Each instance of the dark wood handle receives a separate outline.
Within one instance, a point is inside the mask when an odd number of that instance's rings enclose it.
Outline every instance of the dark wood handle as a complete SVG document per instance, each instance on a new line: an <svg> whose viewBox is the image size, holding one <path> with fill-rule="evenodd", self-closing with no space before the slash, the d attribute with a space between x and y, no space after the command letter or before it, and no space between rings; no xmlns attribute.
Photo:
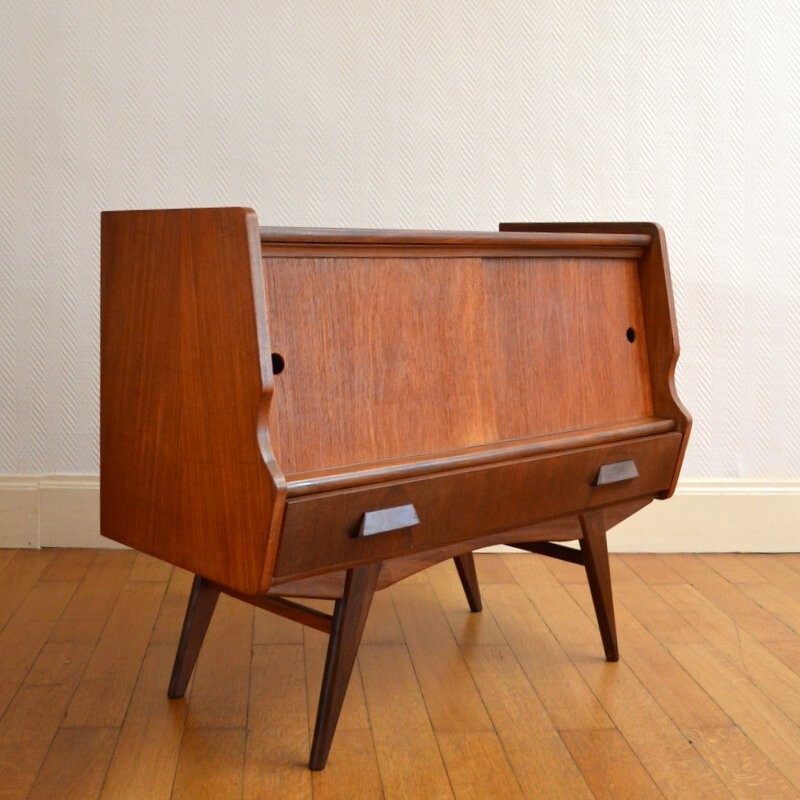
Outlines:
<svg viewBox="0 0 800 800"><path fill-rule="evenodd" d="M616 483L633 479L638 477L639 475L635 462L632 460L627 460L609 464L605 464L601 466L594 484L596 486L601 486Z"/></svg>
<svg viewBox="0 0 800 800"><path fill-rule="evenodd" d="M420 523L413 504L407 504L400 506L365 512L361 524L358 535L363 537L392 532L414 526Z"/></svg>

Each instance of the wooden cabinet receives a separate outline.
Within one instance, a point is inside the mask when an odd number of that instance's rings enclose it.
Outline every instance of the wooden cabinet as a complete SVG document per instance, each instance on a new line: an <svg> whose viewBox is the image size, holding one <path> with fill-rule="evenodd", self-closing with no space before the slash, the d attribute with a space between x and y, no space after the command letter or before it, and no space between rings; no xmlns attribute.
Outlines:
<svg viewBox="0 0 800 800"><path fill-rule="evenodd" d="M220 590L332 633L310 765L323 767L373 592L443 558L454 558L472 609L481 608L471 552L475 547L502 542L586 563L608 659L617 658L605 539L607 526L674 490L691 423L672 385L678 350L663 231L651 224L507 225L497 234L261 228L250 209L104 212L102 222L101 520L103 534L188 569L197 575L169 693L182 694ZM336 600L334 614L322 615L289 598L328 597ZM551 543L571 538L581 541L581 553Z"/></svg>

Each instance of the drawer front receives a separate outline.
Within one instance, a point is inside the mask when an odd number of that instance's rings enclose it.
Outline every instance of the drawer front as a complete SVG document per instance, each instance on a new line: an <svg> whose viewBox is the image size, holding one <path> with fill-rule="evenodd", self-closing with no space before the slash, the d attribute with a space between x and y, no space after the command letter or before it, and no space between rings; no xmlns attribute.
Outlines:
<svg viewBox="0 0 800 800"><path fill-rule="evenodd" d="M275 574L276 578L299 577L436 547L444 544L523 527L544 520L637 497L653 495L670 487L683 434L671 433L631 441L462 470L391 483L299 497L287 503ZM359 535L365 512L409 505L413 505L420 524L367 537Z"/></svg>

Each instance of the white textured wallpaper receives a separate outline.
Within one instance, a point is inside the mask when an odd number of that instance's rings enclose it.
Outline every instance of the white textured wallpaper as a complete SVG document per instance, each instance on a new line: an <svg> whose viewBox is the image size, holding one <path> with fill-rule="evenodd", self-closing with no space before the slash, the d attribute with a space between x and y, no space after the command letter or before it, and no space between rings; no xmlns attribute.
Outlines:
<svg viewBox="0 0 800 800"><path fill-rule="evenodd" d="M263 224L493 229L500 220L656 220L666 227L683 353L678 372L678 392L696 419L683 476L698 478L797 479L800 468L800 3L757 0L602 2L465 1L317 2L142 0L0 0L0 473L95 473L98 468L98 324L99 216L101 209L235 204L255 207Z"/></svg>

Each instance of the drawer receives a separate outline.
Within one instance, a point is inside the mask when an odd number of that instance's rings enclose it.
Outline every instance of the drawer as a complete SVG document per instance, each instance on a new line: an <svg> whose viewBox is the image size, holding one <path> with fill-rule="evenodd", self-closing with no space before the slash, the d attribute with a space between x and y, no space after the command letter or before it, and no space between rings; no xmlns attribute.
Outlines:
<svg viewBox="0 0 800 800"><path fill-rule="evenodd" d="M288 500L274 576L284 578L316 574L496 533L638 497L651 496L667 489L672 481L682 437L678 432L425 476L405 480L294 498ZM415 526L366 537L358 536L366 512L412 504L420 523Z"/></svg>

